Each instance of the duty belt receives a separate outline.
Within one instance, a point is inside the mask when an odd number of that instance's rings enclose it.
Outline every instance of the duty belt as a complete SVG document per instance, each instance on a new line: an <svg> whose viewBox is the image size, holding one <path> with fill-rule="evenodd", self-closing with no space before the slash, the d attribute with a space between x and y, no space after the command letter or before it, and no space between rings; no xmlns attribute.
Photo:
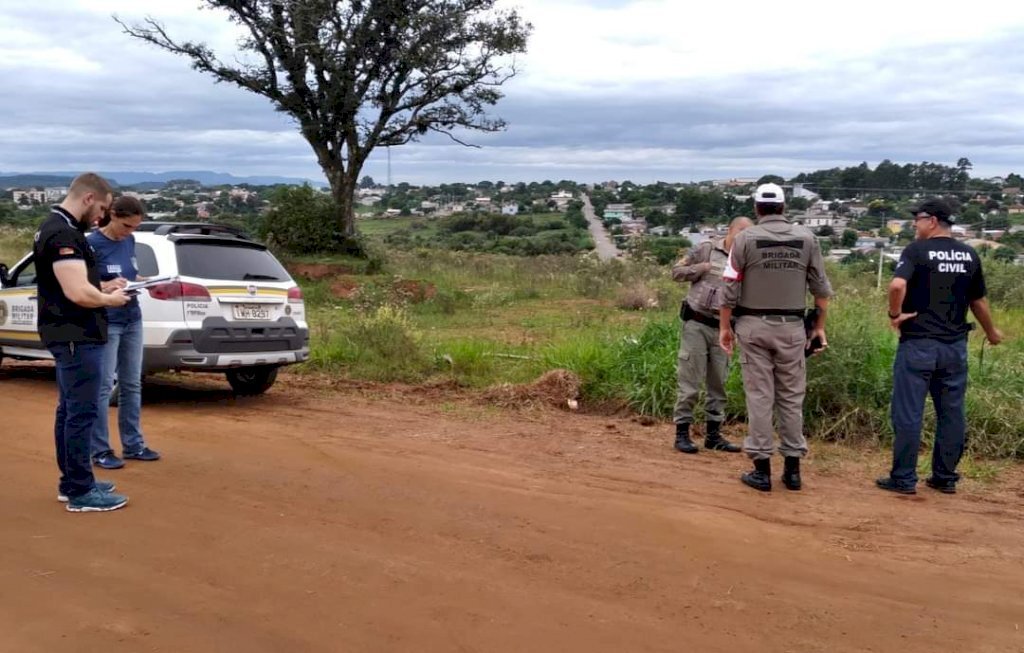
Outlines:
<svg viewBox="0 0 1024 653"><path fill-rule="evenodd" d="M684 301L680 315L683 321L693 320L712 328L718 329L720 324L718 318L706 315L692 309L686 301Z"/></svg>
<svg viewBox="0 0 1024 653"><path fill-rule="evenodd" d="M737 306L734 310L734 315L738 317L744 316L777 317L793 317L803 319L806 311L802 308L798 309L762 309L750 308L742 306Z"/></svg>

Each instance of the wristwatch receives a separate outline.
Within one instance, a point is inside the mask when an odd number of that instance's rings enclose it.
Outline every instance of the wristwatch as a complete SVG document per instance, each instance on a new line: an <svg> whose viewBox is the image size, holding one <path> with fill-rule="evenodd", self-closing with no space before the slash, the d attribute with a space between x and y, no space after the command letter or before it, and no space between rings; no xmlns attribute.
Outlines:
<svg viewBox="0 0 1024 653"><path fill-rule="evenodd" d="M899 317L901 313L900 314L899 312L894 315L892 313L888 313L888 317L891 319L895 319Z"/></svg>

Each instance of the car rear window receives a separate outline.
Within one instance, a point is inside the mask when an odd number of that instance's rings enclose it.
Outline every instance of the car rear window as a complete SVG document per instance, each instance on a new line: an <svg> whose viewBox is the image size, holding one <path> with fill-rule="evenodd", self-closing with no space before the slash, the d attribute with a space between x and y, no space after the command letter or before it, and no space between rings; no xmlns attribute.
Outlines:
<svg viewBox="0 0 1024 653"><path fill-rule="evenodd" d="M150 277L159 275L159 270L155 254L153 250L150 246L140 243L136 243L135 249L138 272L140 276Z"/></svg>
<svg viewBox="0 0 1024 653"><path fill-rule="evenodd" d="M206 279L241 281L286 281L290 278L287 272L268 250L243 243L206 242L196 241L179 241L176 248L179 274Z"/></svg>

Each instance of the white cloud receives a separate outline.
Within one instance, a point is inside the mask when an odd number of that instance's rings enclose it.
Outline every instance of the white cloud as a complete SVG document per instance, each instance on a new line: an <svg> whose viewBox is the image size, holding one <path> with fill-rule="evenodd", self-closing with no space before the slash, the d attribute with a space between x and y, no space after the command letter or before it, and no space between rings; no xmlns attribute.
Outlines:
<svg viewBox="0 0 1024 653"><path fill-rule="evenodd" d="M395 180L440 181L491 176L509 181L554 178L701 179L709 176L783 174L878 160L951 162L968 155L978 174L1003 174L1024 167L1024 91L1015 79L1024 62L1024 6L994 1L913 3L867 0L845 9L810 1L686 3L675 0L502 0L505 7L516 6L536 28L519 76L504 88L507 96L494 111L510 121L509 131L495 135L467 135L485 148L471 151L439 138L392 150ZM0 170L57 170L80 167L153 170L210 168L245 174L318 175L315 159L290 120L263 99L192 70L187 61L125 36L110 14L135 22L149 14L165 22L174 38L201 40L230 57L241 32L216 11L196 11L197 0L38 0L30 4L0 3L0 74L10 93L1 96ZM387 172L382 152L370 161L367 173L382 179Z"/></svg>
<svg viewBox="0 0 1024 653"><path fill-rule="evenodd" d="M606 9L564 0L509 0L507 6L516 6L535 24L536 32L524 61L529 84L548 89L569 87L583 92L593 87L636 88L646 82L713 78L754 72L827 70L831 62L867 58L889 51L922 46L976 42L1018 33L1024 25L1024 6L993 0L979 0L967 6L961 2L903 3L886 0L864 0L845 10L808 0L792 0L767 4L756 0L734 0L730 2L693 3L674 0L637 0Z"/></svg>

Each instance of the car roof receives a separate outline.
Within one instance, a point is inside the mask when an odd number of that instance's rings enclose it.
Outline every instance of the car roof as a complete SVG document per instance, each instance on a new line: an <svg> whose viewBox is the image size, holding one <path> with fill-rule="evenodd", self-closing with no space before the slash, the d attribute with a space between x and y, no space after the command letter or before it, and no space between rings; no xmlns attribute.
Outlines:
<svg viewBox="0 0 1024 653"><path fill-rule="evenodd" d="M158 236L163 236L172 234L181 235L191 235L232 237L247 241L252 241L251 237L243 230L235 227L212 223L196 222L143 221L135 232L151 232Z"/></svg>

